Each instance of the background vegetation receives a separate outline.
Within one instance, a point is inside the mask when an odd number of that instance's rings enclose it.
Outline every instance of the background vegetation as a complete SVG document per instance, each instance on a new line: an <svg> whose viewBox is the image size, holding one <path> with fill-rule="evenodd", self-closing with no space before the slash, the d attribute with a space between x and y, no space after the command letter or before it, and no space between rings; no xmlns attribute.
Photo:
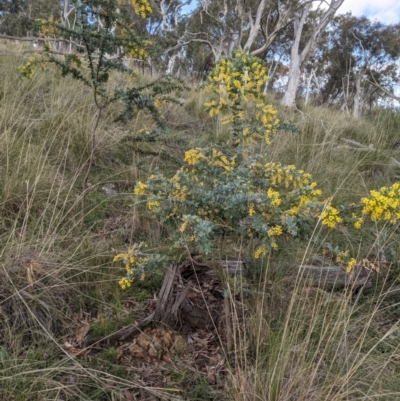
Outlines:
<svg viewBox="0 0 400 401"><path fill-rule="evenodd" d="M213 95L198 91L197 83L173 93L184 104L166 103L158 107L168 129L164 135L145 142L143 134L157 126L146 110L138 111L129 123L114 120L120 107L113 102L98 121L96 148L90 148L90 140L97 111L92 92L80 82L47 65L26 80L17 69L26 62L32 47L2 40L0 47L0 163L2 179L0 185L0 396L6 400L120 400L141 399L212 400L217 399L285 401L290 400L393 400L400 396L398 284L400 252L398 226L384 227L372 224L355 231L341 227L335 231L317 231L318 242L286 238L275 253L268 252L258 259L254 259L254 244L244 250L239 240L226 244L226 254L248 258L251 268L247 281L228 282L233 294L237 292L243 309L233 309L234 325L233 352L225 355L224 370L215 384L209 373L191 370L184 359L192 356L176 357L164 371L153 366L147 373L161 377L156 387L151 380L144 381L138 363L122 364L115 347L100 347L85 355L67 345L86 336L103 336L141 319L146 303L161 287L164 269L154 269L143 282L138 281L124 292L117 283L125 273L124 267L112 262L115 255L142 241L146 242L150 250L166 255L171 260L182 257L182 253L170 249L180 226L163 227L133 195L133 189L158 170L168 178L182 167L185 150L212 144L225 146L230 127L218 116L210 117L203 104L213 100ZM291 165L310 173L324 194L333 197L334 204L348 204L368 195L369 190L391 185L400 179L398 132L400 119L396 110L379 107L376 102L358 118L317 103L310 106L300 95L296 110L281 107L279 94L268 92L267 99L276 109L280 124L270 146L261 145L256 152L274 162ZM295 267L303 263L311 263L323 255L333 264L345 250L358 259L377 260L383 248L387 262L385 267L372 273L373 286L357 293L351 290L325 290L307 286ZM82 220L83 169L89 158L93 159ZM141 65L135 83L144 86L157 78L143 71ZM127 85L120 71L110 74L110 84ZM322 245L328 232L332 248Z"/></svg>

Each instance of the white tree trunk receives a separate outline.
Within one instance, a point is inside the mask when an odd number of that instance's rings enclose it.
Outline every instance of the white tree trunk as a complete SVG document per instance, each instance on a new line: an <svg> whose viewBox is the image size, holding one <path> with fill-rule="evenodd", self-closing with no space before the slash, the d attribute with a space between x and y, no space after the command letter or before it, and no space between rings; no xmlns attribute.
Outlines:
<svg viewBox="0 0 400 401"><path fill-rule="evenodd" d="M168 75L169 75L173 74L174 66L175 68L175 63L177 56L177 54L173 54L169 59L167 68L166 73Z"/></svg>
<svg viewBox="0 0 400 401"><path fill-rule="evenodd" d="M355 80L355 89L356 89L354 97L353 112L353 117L356 118L360 117L361 113L361 107L363 103L362 95L361 76L362 76L361 72L356 75Z"/></svg>
<svg viewBox="0 0 400 401"><path fill-rule="evenodd" d="M256 38L259 33L261 25L261 20L266 4L266 0L261 0L259 6L258 5L256 16L254 20L250 12L248 12L248 20L250 24L250 30L249 35L245 44L244 47L245 50L249 50L254 42Z"/></svg>
<svg viewBox="0 0 400 401"><path fill-rule="evenodd" d="M306 92L305 103L307 106L309 99L309 97L311 89L311 84L313 76L314 69L313 71L313 68L307 77L307 74L304 74L304 76L306 83Z"/></svg>
<svg viewBox="0 0 400 401"><path fill-rule="evenodd" d="M288 84L283 98L281 104L288 107L295 107L295 99L298 86L301 73L300 66L300 57L298 54L294 57L292 57L288 74Z"/></svg>
<svg viewBox="0 0 400 401"><path fill-rule="evenodd" d="M305 7L299 19L295 20L294 25L294 39L293 43L291 47L291 57L288 75L288 84L283 98L281 104L288 107L293 107L295 104L295 99L296 93L298 86L301 73L301 55L299 52L300 41L305 21L312 7L312 3L308 3Z"/></svg>
<svg viewBox="0 0 400 401"><path fill-rule="evenodd" d="M294 22L294 40L291 49L291 57L288 78L288 85L283 98L281 104L288 107L293 107L295 104L295 98L301 74L301 71L309 57L314 52L320 33L325 29L327 25L334 16L337 10L343 2L345 0L330 0L328 9L322 12L318 22L315 20L310 39L306 43L300 54L299 50L300 42L304 25L309 13L311 10L313 1L306 4L302 12ZM326 4L326 1L320 1L318 8L323 4Z"/></svg>

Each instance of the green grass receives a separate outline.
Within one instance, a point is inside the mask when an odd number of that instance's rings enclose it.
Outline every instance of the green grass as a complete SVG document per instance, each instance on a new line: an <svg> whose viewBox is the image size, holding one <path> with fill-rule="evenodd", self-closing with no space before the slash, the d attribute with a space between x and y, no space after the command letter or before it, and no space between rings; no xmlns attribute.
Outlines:
<svg viewBox="0 0 400 401"><path fill-rule="evenodd" d="M169 252L169 232L147 216L143 207L133 205L132 190L137 180L145 180L156 167L171 175L179 166L185 149L223 140L226 133L217 120L207 116L202 105L207 96L194 91L178 95L185 98L185 106L169 105L162 111L171 129L164 139L154 143L143 143L130 140L137 130L148 124L149 118L143 112L129 125L114 123L115 110L111 107L100 122L94 166L89 181L84 223L81 222L82 180L89 151L88 143L95 111L90 93L78 83L51 70L37 73L30 81L20 77L16 71L23 58L16 56L0 56L0 228L0 398L6 400L125 400L124 391L146 387L130 367L121 365L114 347L81 359L67 352L63 344L74 339L82 316L92 316L91 336L103 336L139 318L141 310L162 284L162 272L157 272L128 292L121 292L116 282L124 273L123 268L112 263L113 256L136 241L146 241L153 247ZM359 294L311 289L294 273L294 267L321 250L316 245L290 241L276 255L254 267L252 277L245 283L233 284L246 287L242 297L245 313L234 306L236 326L234 354L226 359L225 388L221 390L210 385L201 371L198 380L192 380L192 372L171 368L172 380L164 389L145 388L163 399L211 400L218 399L236 400L299 401L393 400L400 397L400 353L398 347L398 297L389 291L398 283L399 232L378 233L392 265L374 280L374 287ZM338 203L355 201L372 189L392 183L400 178L400 168L393 160L399 160L398 133L400 119L395 112L377 110L358 120L325 108L304 108L301 113L285 110L276 105L283 125L270 146L261 149L274 161L294 165L311 173L327 196L333 196ZM353 237L343 230L334 236L338 243L363 257L376 254L376 247L367 231ZM109 196L102 187L111 183L118 193Z"/></svg>

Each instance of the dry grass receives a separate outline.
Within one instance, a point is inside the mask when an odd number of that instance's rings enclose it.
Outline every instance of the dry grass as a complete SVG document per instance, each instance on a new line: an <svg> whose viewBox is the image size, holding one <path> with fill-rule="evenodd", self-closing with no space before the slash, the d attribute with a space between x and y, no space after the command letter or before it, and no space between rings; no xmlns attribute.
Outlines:
<svg viewBox="0 0 400 401"><path fill-rule="evenodd" d="M375 400L391 400L400 396L400 387L396 382L400 368L397 356L399 352L398 299L388 297L390 290L383 290L382 283L363 295L356 295L352 289L339 292L310 288L300 276L291 275L291 285L287 285L287 278L282 282L269 280L274 269L272 261L265 261L264 276L260 278L258 290L250 297L249 304L250 315L244 319L245 328L237 329L238 336L231 369L229 373L232 384L231 399L243 401L267 400L274 401ZM389 270L384 273L387 286L390 274L399 274ZM243 317L239 315L237 321L243 322Z"/></svg>
<svg viewBox="0 0 400 401"><path fill-rule="evenodd" d="M131 205L130 193L137 179L144 180L155 166L172 172L178 165L185 148L223 140L225 133L217 121L209 118L202 107L204 95L194 91L183 95L187 98L184 108L172 105L165 108L164 115L172 129L166 140L151 144L136 143L125 139L148 122L143 113L127 127L113 123L113 109L101 121L84 227L80 221L82 171L89 155L88 141L95 112L90 93L82 86L51 71L39 73L30 81L20 78L15 70L21 62L21 56L0 56L0 170L2 178L0 185L1 248L0 261L0 398L6 400L126 400L128 388L139 400L145 394L164 400L201 399L194 395L189 398L177 384L171 383L163 389L147 387L133 368L121 366L110 354L96 354L82 360L67 352L61 344L76 335L82 316L95 311L97 322L107 319L120 324L133 310L140 309L139 298L152 297L156 288L144 292L122 293L116 283L122 272L110 263L116 251L125 249L131 242L145 240L154 246L167 248L169 234ZM398 308L399 297L393 290L398 280L397 262L400 251L398 231L379 237L390 251L391 267L374 279L374 287L357 295L349 291L326 291L307 287L302 278L287 272L318 250L313 244L289 243L279 256L264 261L247 282L237 282L245 307L236 310L235 353L230 356L224 391L229 400L302 401L392 400L400 398ZM280 130L270 147L263 149L273 160L295 165L312 173L325 193L342 201L354 200L367 194L369 189L393 182L400 171L390 158L398 159L397 136L397 116L381 114L357 121L324 108L308 108L299 113L279 110L281 120L291 123L296 130ZM375 252L377 245L342 231L337 239L363 256ZM221 392L193 381L204 399L221 399ZM116 187L116 195L109 195L101 188L110 183ZM128 310L124 302L136 306Z"/></svg>

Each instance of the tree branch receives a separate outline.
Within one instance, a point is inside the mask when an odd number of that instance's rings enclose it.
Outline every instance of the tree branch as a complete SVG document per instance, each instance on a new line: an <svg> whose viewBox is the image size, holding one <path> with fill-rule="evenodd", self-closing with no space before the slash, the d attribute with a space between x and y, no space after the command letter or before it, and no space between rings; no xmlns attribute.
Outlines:
<svg viewBox="0 0 400 401"><path fill-rule="evenodd" d="M380 90L386 94L388 96L395 100L400 102L400 97L399 97L395 95L379 84L378 83L373 75L371 73L371 76L374 82L370 81L372 80L367 79L367 81L373 85L374 85Z"/></svg>
<svg viewBox="0 0 400 401"><path fill-rule="evenodd" d="M205 43L209 45L212 50L213 48L213 46L211 42L205 39L196 38L192 38L184 42L180 42L176 45L164 51L162 54L166 54L172 51L187 45L193 42L201 42Z"/></svg>
<svg viewBox="0 0 400 401"><path fill-rule="evenodd" d="M0 39L11 40L25 42L45 41L50 42L64 42L70 44L72 44L78 47L84 48L84 46L76 42L66 39L53 39L49 38L31 37L20 37L5 35L0 35Z"/></svg>

